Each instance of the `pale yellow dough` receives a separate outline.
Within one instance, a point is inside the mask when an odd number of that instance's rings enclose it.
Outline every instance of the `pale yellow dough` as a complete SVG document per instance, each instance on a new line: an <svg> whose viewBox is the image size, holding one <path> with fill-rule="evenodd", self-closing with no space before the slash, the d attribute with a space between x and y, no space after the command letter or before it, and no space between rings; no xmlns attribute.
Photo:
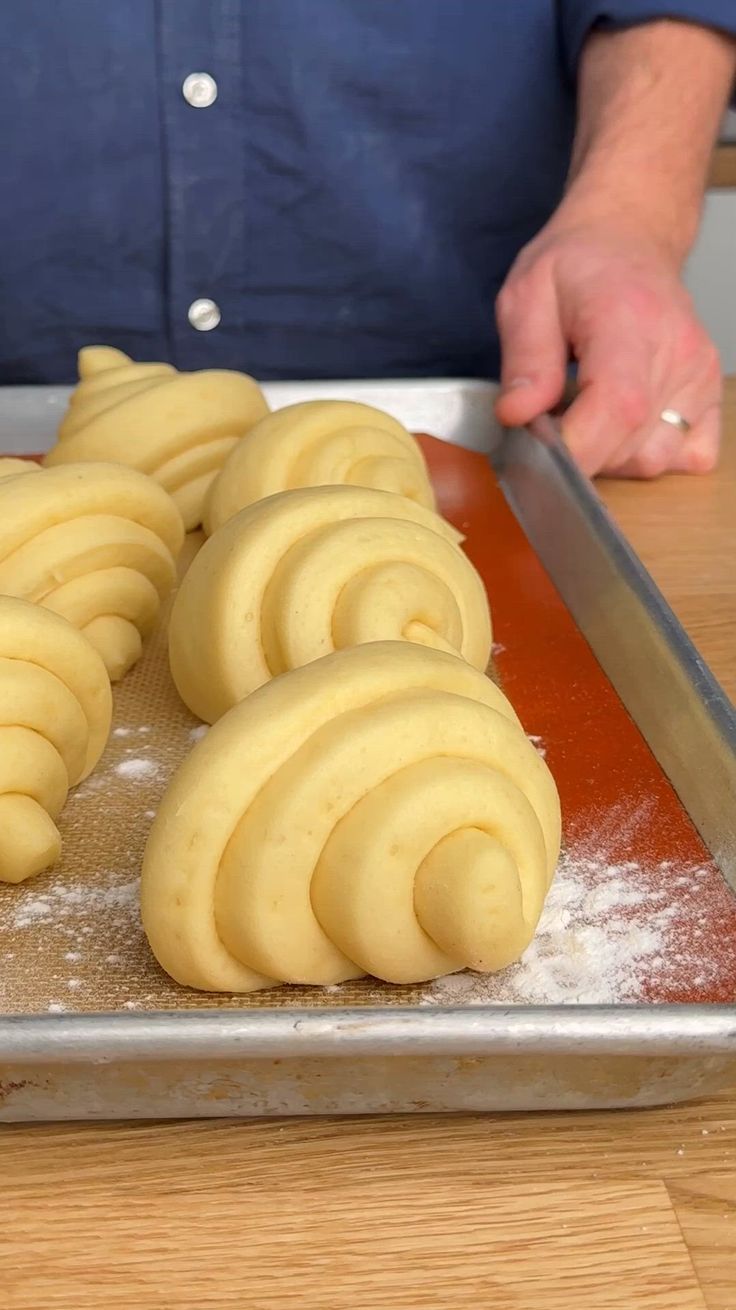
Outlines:
<svg viewBox="0 0 736 1310"><path fill-rule="evenodd" d="M0 595L0 882L18 883L53 865L60 853L61 841L55 822L65 802L68 788L88 775L102 754L109 732L112 708L110 681L100 657L87 640L63 618L27 601Z"/></svg>
<svg viewBox="0 0 736 1310"><path fill-rule="evenodd" d="M70 398L69 409L60 426L57 445L44 458L48 466L70 461L97 460L122 462L151 475L172 495L188 531L201 523L204 499L210 483L234 446L269 409L258 384L246 374L222 369L183 373L164 363L135 363L121 351L108 346L88 346L79 355L80 382Z"/></svg>
<svg viewBox="0 0 736 1310"><path fill-rule="evenodd" d="M166 492L148 476L122 464L86 463L43 469L24 461L0 459L0 593L35 601L60 614L81 630L100 654L113 681L123 676L141 654L142 640L156 618L161 601L175 582L175 561L183 541L183 527L178 510Z"/></svg>
<svg viewBox="0 0 736 1310"><path fill-rule="evenodd" d="M211 723L270 678L341 648L384 639L407 640L456 653L481 670L487 668L491 643L490 615L483 582L458 544L460 534L433 511L388 491L338 485L285 492L271 496L240 512L217 530L197 555L180 585L169 624L169 653L172 675L184 702L199 717Z"/></svg>
<svg viewBox="0 0 736 1310"><path fill-rule="evenodd" d="M527 738L506 698L492 682L460 658L405 642L381 642L343 650L271 681L219 719L180 767L161 802L148 839L142 871L142 920L156 959L180 983L209 991L247 992L278 982L329 984L368 973L395 983L416 982L462 968L496 971L517 959L533 937L559 852L560 816L556 787L545 764Z"/></svg>
<svg viewBox="0 0 736 1310"><path fill-rule="evenodd" d="M381 489L401 494L429 508L434 508L434 498L423 455L416 440L396 419L373 407L355 402L329 400L304 402L286 407L257 422L245 440L234 449L211 486L204 513L204 530L210 535L238 511L271 494L285 490L331 484L344 484Z"/></svg>

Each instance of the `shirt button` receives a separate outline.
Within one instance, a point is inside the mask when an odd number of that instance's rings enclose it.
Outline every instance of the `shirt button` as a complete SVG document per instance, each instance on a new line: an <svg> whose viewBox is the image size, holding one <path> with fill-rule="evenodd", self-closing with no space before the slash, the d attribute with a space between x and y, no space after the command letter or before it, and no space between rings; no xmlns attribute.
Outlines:
<svg viewBox="0 0 736 1310"><path fill-rule="evenodd" d="M208 331L217 327L221 320L221 313L219 307L212 299L202 298L193 301L188 310L188 319L192 327L199 331Z"/></svg>
<svg viewBox="0 0 736 1310"><path fill-rule="evenodd" d="M215 80L207 72L196 72L188 75L182 84L182 93L188 104L196 108L205 108L211 106L217 98L218 90Z"/></svg>

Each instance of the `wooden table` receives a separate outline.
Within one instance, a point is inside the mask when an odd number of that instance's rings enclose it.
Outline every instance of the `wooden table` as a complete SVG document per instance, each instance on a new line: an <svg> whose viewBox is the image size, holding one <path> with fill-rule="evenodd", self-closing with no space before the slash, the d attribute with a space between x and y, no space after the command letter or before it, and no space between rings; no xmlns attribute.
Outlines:
<svg viewBox="0 0 736 1310"><path fill-rule="evenodd" d="M569 1310L734 1310L736 1296L736 1093L674 1109L616 1113L261 1122L208 1122L150 1125L4 1127L0 1131L0 1299L4 1310L85 1310L90 1307L280 1310ZM720 472L706 480L666 479L655 485L608 483L601 492L727 690L736 697L736 391L729 393L729 436Z"/></svg>

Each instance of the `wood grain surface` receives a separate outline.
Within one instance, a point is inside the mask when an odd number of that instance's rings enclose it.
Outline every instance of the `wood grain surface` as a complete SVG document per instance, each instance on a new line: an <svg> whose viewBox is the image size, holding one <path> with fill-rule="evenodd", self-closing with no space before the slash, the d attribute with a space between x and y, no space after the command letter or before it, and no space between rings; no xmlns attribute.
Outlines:
<svg viewBox="0 0 736 1310"><path fill-rule="evenodd" d="M736 144L724 143L716 147L711 162L708 183L709 188L736 188Z"/></svg>
<svg viewBox="0 0 736 1310"><path fill-rule="evenodd" d="M730 378L725 388L723 456L717 473L703 477L669 476L652 483L608 480L597 483L603 499L732 700L736 700L736 378Z"/></svg>
<svg viewBox="0 0 736 1310"><path fill-rule="evenodd" d="M0 1126L0 1285L3 1310L85 1310L89 1307L280 1310L563 1310L734 1310L736 1297L736 1093L725 1093L706 1102L660 1110L599 1113L148 1124ZM718 473L702 480L669 478L654 485L608 482L599 490L726 689L736 696L736 385L729 386L725 458Z"/></svg>

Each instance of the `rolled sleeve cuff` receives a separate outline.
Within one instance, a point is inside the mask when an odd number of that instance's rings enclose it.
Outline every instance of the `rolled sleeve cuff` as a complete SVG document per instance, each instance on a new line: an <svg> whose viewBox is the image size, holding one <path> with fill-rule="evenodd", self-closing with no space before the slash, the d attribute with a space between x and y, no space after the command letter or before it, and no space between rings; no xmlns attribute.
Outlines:
<svg viewBox="0 0 736 1310"><path fill-rule="evenodd" d="M575 76L582 46L589 32L594 28L611 30L663 19L677 19L715 28L736 36L736 6L732 0L676 0L666 4L646 3L641 0L613 0L608 5L598 0L563 0L559 9L565 58L571 75Z"/></svg>

